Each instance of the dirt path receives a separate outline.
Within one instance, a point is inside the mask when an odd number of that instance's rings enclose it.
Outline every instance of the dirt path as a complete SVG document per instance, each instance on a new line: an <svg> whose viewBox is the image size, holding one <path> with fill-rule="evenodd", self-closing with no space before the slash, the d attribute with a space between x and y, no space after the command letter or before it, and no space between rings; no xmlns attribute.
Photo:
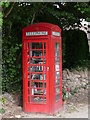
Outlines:
<svg viewBox="0 0 90 120"><path fill-rule="evenodd" d="M88 91L86 90L82 90L77 94L76 94L66 101L65 101L63 106L62 111L61 111L58 113L52 116L50 115L45 114L33 113L24 113L22 110L21 106L16 105L16 103L14 102L12 102L8 100L7 101L6 105L4 106L5 112L3 115L3 118L88 118Z"/></svg>
<svg viewBox="0 0 90 120"><path fill-rule="evenodd" d="M82 104L79 104L78 107L76 107L72 105L67 112L66 110L65 110L61 112L61 116L59 117L66 118L88 118L88 105L84 104L86 105Z"/></svg>
<svg viewBox="0 0 90 120"><path fill-rule="evenodd" d="M4 118L88 118L88 105L79 104L78 107L72 106L74 105L69 106L69 108L67 111L66 108L64 109L59 113L53 116L45 114L33 113L25 113L23 112L21 107L17 107L17 109L15 106L9 107L11 108L7 111L8 112L4 114L3 117ZM13 111L12 109L13 107Z"/></svg>

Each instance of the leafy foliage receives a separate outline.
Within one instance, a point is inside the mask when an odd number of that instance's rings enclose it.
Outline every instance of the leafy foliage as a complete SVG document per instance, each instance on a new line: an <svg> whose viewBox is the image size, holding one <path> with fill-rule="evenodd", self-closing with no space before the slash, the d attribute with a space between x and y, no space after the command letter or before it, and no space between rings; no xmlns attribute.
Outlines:
<svg viewBox="0 0 90 120"><path fill-rule="evenodd" d="M18 60L18 59L16 55L18 54L18 50L22 49L21 48L21 44L18 45L17 43L14 47L14 45L10 45L11 43L8 42L7 44L9 45L5 47L5 49L3 49L3 90L6 91L10 90L11 92L13 89L17 89L15 88L19 87L21 76L19 76L21 69L21 62L19 65ZM12 89L11 90L11 86L14 86L14 88ZM19 70L20 68L20 71L17 71L17 68ZM6 79L4 82L4 77ZM5 50L8 49L8 51ZM3 45L5 44L4 42ZM19 90L18 88L17 90Z"/></svg>
<svg viewBox="0 0 90 120"><path fill-rule="evenodd" d="M67 92L64 88L63 86L62 91L63 102L64 101L65 101L66 92Z"/></svg>
<svg viewBox="0 0 90 120"><path fill-rule="evenodd" d="M3 96L1 99L1 102L5 105L7 101Z"/></svg>
<svg viewBox="0 0 90 120"><path fill-rule="evenodd" d="M5 112L4 108L1 108L0 111L1 114L5 113Z"/></svg>
<svg viewBox="0 0 90 120"><path fill-rule="evenodd" d="M67 32L66 30L66 36L65 34L66 38L66 48L65 55L66 63L66 67L70 68L74 67L72 68L76 68L78 66L83 67L81 66L85 67L83 66L87 67L85 66L88 65L88 61L89 49L87 37L86 33L82 32L84 31L76 30L70 30Z"/></svg>

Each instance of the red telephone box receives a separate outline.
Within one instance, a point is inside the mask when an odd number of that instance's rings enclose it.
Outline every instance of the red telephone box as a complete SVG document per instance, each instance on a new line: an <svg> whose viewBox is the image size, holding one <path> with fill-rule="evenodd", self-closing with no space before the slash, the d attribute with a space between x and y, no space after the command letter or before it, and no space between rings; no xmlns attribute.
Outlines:
<svg viewBox="0 0 90 120"><path fill-rule="evenodd" d="M32 25L31 25L23 29L23 110L26 112L33 112L46 113L53 114L57 111L59 111L62 107L62 61L61 42L61 29L57 26L52 24L46 23L37 23Z"/></svg>

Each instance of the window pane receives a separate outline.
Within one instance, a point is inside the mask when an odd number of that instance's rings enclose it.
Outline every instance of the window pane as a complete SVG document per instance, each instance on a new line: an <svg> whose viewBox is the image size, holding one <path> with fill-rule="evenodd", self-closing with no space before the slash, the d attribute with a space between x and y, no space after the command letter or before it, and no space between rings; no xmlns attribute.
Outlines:
<svg viewBox="0 0 90 120"><path fill-rule="evenodd" d="M60 67L57 63L55 66L55 70L58 71L60 70L59 66Z"/></svg>
<svg viewBox="0 0 90 120"><path fill-rule="evenodd" d="M55 45L55 82L56 88L55 86L56 96L56 101L60 99L60 45L61 44L57 43Z"/></svg>
<svg viewBox="0 0 90 120"><path fill-rule="evenodd" d="M56 79L60 78L60 72L56 72Z"/></svg>
<svg viewBox="0 0 90 120"><path fill-rule="evenodd" d="M31 96L31 102L36 103L43 103L43 96Z"/></svg>
<svg viewBox="0 0 90 120"><path fill-rule="evenodd" d="M60 58L58 57L55 58L55 63L58 64L60 64Z"/></svg>
<svg viewBox="0 0 90 120"><path fill-rule="evenodd" d="M60 87L57 87L56 90L56 94L60 92Z"/></svg>
<svg viewBox="0 0 90 120"><path fill-rule="evenodd" d="M59 43L56 43L56 49L59 49Z"/></svg>
<svg viewBox="0 0 90 120"><path fill-rule="evenodd" d="M29 80L28 82L28 88L30 85Z"/></svg>
<svg viewBox="0 0 90 120"><path fill-rule="evenodd" d="M36 56L40 57L41 56L42 58L43 54L43 51L41 49L40 51L38 50L39 51L35 50L34 51L30 51L31 55L31 57L35 57Z"/></svg>
<svg viewBox="0 0 90 120"><path fill-rule="evenodd" d="M60 85L60 78L58 81L56 78L56 85Z"/></svg>
<svg viewBox="0 0 90 120"><path fill-rule="evenodd" d="M46 49L46 43L44 43L44 49Z"/></svg>
<svg viewBox="0 0 90 120"><path fill-rule="evenodd" d="M31 66L31 72L43 72L43 66Z"/></svg>
<svg viewBox="0 0 90 120"><path fill-rule="evenodd" d="M31 58L31 64L43 64L43 58ZM46 59L44 57L44 64L46 64Z"/></svg>
<svg viewBox="0 0 90 120"><path fill-rule="evenodd" d="M55 56L60 56L60 51L58 50L56 50L56 52Z"/></svg>
<svg viewBox="0 0 90 120"><path fill-rule="evenodd" d="M43 80L43 74L42 73L40 74L31 74L31 80L35 80L33 79L38 80Z"/></svg>
<svg viewBox="0 0 90 120"><path fill-rule="evenodd" d="M31 89L31 95L43 95L43 89L39 89L34 86L35 87Z"/></svg>
<svg viewBox="0 0 90 120"><path fill-rule="evenodd" d="M33 42L31 43L30 44L30 52L28 56L28 63L30 63L30 65L28 65L28 71L30 74L30 79L29 77L30 81L30 86L28 82L28 86L32 87L30 89L31 97L30 95L31 100L29 101L33 102L44 103L42 102L46 103L46 43L44 42L45 43L37 42ZM30 61L29 59L30 57ZM29 71L30 69L30 73Z"/></svg>
<svg viewBox="0 0 90 120"><path fill-rule="evenodd" d="M43 72L43 66L31 66L31 72ZM46 66L44 66L44 72L46 72Z"/></svg>
<svg viewBox="0 0 90 120"><path fill-rule="evenodd" d="M40 42L37 43L35 42L36 43L32 42L30 46L30 49L43 49L43 44Z"/></svg>
<svg viewBox="0 0 90 120"><path fill-rule="evenodd" d="M56 96L56 101L60 100L60 94L59 94L57 95Z"/></svg>

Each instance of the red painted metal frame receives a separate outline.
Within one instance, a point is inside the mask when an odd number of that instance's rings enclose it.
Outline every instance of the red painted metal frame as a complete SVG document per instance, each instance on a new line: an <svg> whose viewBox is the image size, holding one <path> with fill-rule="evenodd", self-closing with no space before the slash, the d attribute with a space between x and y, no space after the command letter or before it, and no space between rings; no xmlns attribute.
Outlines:
<svg viewBox="0 0 90 120"><path fill-rule="evenodd" d="M52 24L46 23L36 23L38 24L31 25L23 29L22 51L23 53L23 110L26 112L37 112L44 113L53 114L57 111L59 111L62 107L62 59L61 36L61 29L57 26ZM27 68L28 68L27 61L27 43L29 43L29 51L30 51L30 42L42 42L43 44L43 48L44 48L44 41L46 44L46 68L49 67L49 71L46 71L46 101L47 99L46 105L43 100L43 103L31 103L31 100L28 104L28 73ZM60 100L56 102L55 99L56 95L55 90L55 44L56 42L60 43L60 69L60 92L57 94L60 94ZM48 35L36 36L26 36L26 32L32 32L35 31L48 31ZM52 31L59 32L60 34L60 36L54 36L52 35ZM31 66L35 66L35 64L31 64L31 61L29 64L29 72L30 71L31 67ZM44 60L42 65L39 66L43 66L43 79L44 77ZM31 96L31 89L29 86L29 92L30 90L29 96ZM45 80L41 81L41 80L36 81L39 82L45 82ZM44 55L44 49L39 49L39 50L42 50ZM30 60L30 52L29 53L29 62ZM30 72L29 73L29 76L31 76L31 72ZM38 49L31 49L32 50L38 50ZM37 67L40 64L36 64ZM43 88L43 94L44 92L44 86ZM41 57L44 59L44 56ZM31 86L31 82L30 82L30 86ZM44 94L43 97L44 99ZM34 79L33 81L35 81ZM30 78L29 80L30 81Z"/></svg>

